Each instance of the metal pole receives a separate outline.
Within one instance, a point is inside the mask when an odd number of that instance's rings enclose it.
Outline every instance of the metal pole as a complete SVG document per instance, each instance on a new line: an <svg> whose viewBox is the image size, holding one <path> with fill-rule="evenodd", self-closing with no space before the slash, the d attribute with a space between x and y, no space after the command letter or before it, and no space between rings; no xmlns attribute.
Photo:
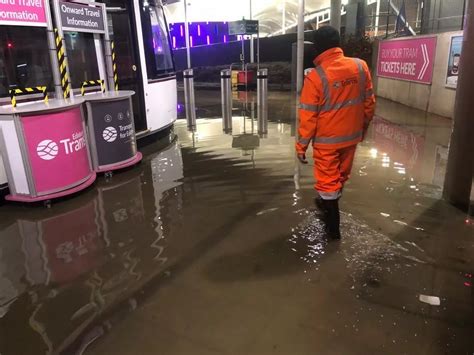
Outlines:
<svg viewBox="0 0 474 355"><path fill-rule="evenodd" d="M474 31L471 30L474 25L474 1L469 1L467 5L464 33L463 34L463 49L460 64L460 69L457 86L454 115L454 121L450 144L445 184L444 185L444 196L450 203L467 209L470 203L470 196L473 184L474 170L474 156L472 153L472 137L474 137L474 121L471 114L474 110L474 100L472 100L472 83L474 79L474 68L471 64L474 60Z"/></svg>
<svg viewBox="0 0 474 355"><path fill-rule="evenodd" d="M196 127L196 118L195 97L194 88L193 69L187 69L183 71L184 82L185 104L187 122L188 124L188 128L192 130Z"/></svg>
<svg viewBox="0 0 474 355"><path fill-rule="evenodd" d="M64 98L62 89L60 72L59 70L59 66L54 32L53 23L49 6L49 1L45 1L45 8L47 19L47 38L50 57L51 64L52 68L53 79L55 90L55 97L58 99Z"/></svg>
<svg viewBox="0 0 474 355"><path fill-rule="evenodd" d="M268 69L260 69L257 73L257 101L258 111L257 115L258 123L258 134L263 135L267 134L268 130Z"/></svg>
<svg viewBox="0 0 474 355"><path fill-rule="evenodd" d="M295 140L298 140L299 122L299 99L301 91L303 86L304 64L304 30L305 20L304 16L305 8L305 0L298 0L298 20L297 43L297 69L296 73L297 77L296 82L296 103L295 107L296 111L295 120ZM294 177L295 189L300 191L300 164L295 153Z"/></svg>
<svg viewBox="0 0 474 355"><path fill-rule="evenodd" d="M304 20L304 16L305 0L299 0L298 15L298 22L297 45L297 98L298 100L303 85L304 57L304 27L305 23Z"/></svg>
<svg viewBox="0 0 474 355"><path fill-rule="evenodd" d="M60 7L59 0L54 0L52 1L53 5L53 11L55 23L58 31L58 34L62 40L62 42L64 50L64 59L67 64L68 62L68 58L65 39L61 21ZM68 65L66 68L67 74L70 80L72 80L69 70L69 69ZM72 88L72 82L70 83L71 87L71 91L70 93L71 99L74 95Z"/></svg>
<svg viewBox="0 0 474 355"><path fill-rule="evenodd" d="M226 69L221 71L221 97L222 105L223 127L223 131L226 133L232 133L232 92L231 73L231 69Z"/></svg>
<svg viewBox="0 0 474 355"><path fill-rule="evenodd" d="M104 43L105 57L107 76L107 82L109 91L114 91L115 84L114 75L112 55L111 41L108 26L106 7L106 4L101 4L102 10L104 15L104 26L105 30L104 35Z"/></svg>
<svg viewBox="0 0 474 355"><path fill-rule="evenodd" d="M190 69L191 67L191 59L190 46L190 42L189 25L187 15L187 9L188 3L187 5L188 0L184 0L184 5L185 25L185 30L187 58L187 68Z"/></svg>
<svg viewBox="0 0 474 355"><path fill-rule="evenodd" d="M255 58L254 39L254 35L251 35L250 42L250 63L254 63L255 61L254 56ZM253 18L252 5L252 0L250 0L249 9L250 7L250 20L254 19Z"/></svg>
<svg viewBox="0 0 474 355"><path fill-rule="evenodd" d="M259 30L258 28L257 39L257 69L261 68L260 67L260 37Z"/></svg>
<svg viewBox="0 0 474 355"><path fill-rule="evenodd" d="M389 0L387 0L387 16L386 27L386 31L385 38L388 38L389 28L390 17L390 13L391 5L390 7L391 1Z"/></svg>
<svg viewBox="0 0 474 355"><path fill-rule="evenodd" d="M331 0L330 17L330 25L340 31L341 25L341 6L342 8L341 0Z"/></svg>
<svg viewBox="0 0 474 355"><path fill-rule="evenodd" d="M245 71L245 39L243 34L241 37L242 38L241 42L242 46L241 58L242 62L242 71Z"/></svg>

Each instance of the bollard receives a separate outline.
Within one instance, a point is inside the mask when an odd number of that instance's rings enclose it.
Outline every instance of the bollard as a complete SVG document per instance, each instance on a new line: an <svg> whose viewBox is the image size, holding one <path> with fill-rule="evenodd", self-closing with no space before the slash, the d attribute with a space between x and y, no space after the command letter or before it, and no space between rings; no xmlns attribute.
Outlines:
<svg viewBox="0 0 474 355"><path fill-rule="evenodd" d="M268 69L260 69L257 73L257 93L258 119L258 135L264 135L268 133Z"/></svg>
<svg viewBox="0 0 474 355"><path fill-rule="evenodd" d="M196 127L196 116L195 99L194 88L193 69L186 69L183 73L184 82L185 104L186 116L187 120L188 128L192 129Z"/></svg>
<svg viewBox="0 0 474 355"><path fill-rule="evenodd" d="M231 73L231 69L221 70L221 95L222 105L223 127L223 131L226 133L232 133L232 90Z"/></svg>

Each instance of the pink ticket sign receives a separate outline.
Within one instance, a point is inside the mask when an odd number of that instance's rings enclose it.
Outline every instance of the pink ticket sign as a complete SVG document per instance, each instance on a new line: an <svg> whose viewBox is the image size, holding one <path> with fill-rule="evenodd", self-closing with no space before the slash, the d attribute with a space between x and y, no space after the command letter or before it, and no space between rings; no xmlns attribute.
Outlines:
<svg viewBox="0 0 474 355"><path fill-rule="evenodd" d="M378 61L378 76L388 78L417 82L425 84L431 84L433 76L434 62L436 51L437 37L423 37L421 38L414 38L384 41L380 42Z"/></svg>
<svg viewBox="0 0 474 355"><path fill-rule="evenodd" d="M45 4L44 0L8 0L2 1L0 0L0 25L34 26L46 26L47 22Z"/></svg>
<svg viewBox="0 0 474 355"><path fill-rule="evenodd" d="M32 171L33 180L38 194L47 194L68 189L81 183L91 175L87 145L80 108L74 108L62 112L31 116L25 116L21 118L27 148Z"/></svg>

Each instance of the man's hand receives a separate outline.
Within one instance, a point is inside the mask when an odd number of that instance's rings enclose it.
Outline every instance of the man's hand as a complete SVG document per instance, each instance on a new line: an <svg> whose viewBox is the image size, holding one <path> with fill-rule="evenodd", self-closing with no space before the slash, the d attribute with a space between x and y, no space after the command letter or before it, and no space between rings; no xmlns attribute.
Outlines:
<svg viewBox="0 0 474 355"><path fill-rule="evenodd" d="M304 164L308 164L308 160L307 162L305 154L297 154L298 159L300 162L300 163Z"/></svg>

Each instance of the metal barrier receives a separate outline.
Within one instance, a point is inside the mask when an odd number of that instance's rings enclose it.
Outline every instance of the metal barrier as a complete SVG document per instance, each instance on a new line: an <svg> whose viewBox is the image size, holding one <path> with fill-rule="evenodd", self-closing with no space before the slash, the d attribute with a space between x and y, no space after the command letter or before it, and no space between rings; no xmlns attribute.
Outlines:
<svg viewBox="0 0 474 355"><path fill-rule="evenodd" d="M9 90L11 101L12 107L17 107L17 100L16 98L17 96L33 94L42 94L43 96L43 100L46 104L48 102L48 98L47 87L45 86L37 86L39 87L23 88L11 89Z"/></svg>
<svg viewBox="0 0 474 355"><path fill-rule="evenodd" d="M258 134L263 135L268 134L268 69L260 69L257 73L257 101L258 111L257 115L258 125Z"/></svg>
<svg viewBox="0 0 474 355"><path fill-rule="evenodd" d="M81 86L81 96L84 96L85 94L85 88L88 87L99 86L100 84L100 91L103 93L105 93L106 87L105 89L105 84L104 80L90 80L88 81L84 81Z"/></svg>
<svg viewBox="0 0 474 355"><path fill-rule="evenodd" d="M195 101L194 84L194 80L193 69L186 69L183 73L184 82L185 104L186 115L188 127L190 129L194 129L196 126L196 112Z"/></svg>
<svg viewBox="0 0 474 355"><path fill-rule="evenodd" d="M232 89L231 74L231 70L226 69L221 71L221 93L222 107L223 125L223 129L225 133L232 133Z"/></svg>

